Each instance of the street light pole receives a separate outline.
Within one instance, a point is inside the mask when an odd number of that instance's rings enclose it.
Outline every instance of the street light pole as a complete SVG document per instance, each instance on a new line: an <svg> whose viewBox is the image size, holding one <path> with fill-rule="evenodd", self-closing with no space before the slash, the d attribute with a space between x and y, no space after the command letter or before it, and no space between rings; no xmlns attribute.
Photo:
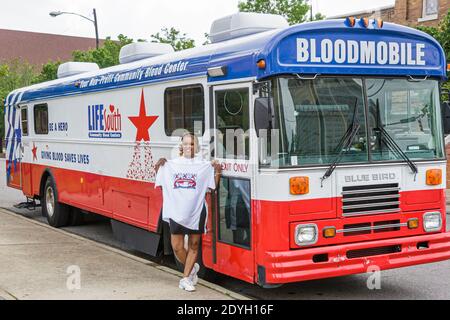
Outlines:
<svg viewBox="0 0 450 320"><path fill-rule="evenodd" d="M93 23L95 27L96 39L96 46L97 50L99 48L99 44L98 27L97 20L96 9L94 8L93 10L94 20L91 19L87 17L77 13L69 12L53 11L48 14L52 17L56 17L63 14L69 14L76 15L85 19Z"/></svg>
<svg viewBox="0 0 450 320"><path fill-rule="evenodd" d="M97 19L96 10L94 7L93 12L94 18L94 22L96 37L96 49L100 48L99 47L99 41L98 30Z"/></svg>

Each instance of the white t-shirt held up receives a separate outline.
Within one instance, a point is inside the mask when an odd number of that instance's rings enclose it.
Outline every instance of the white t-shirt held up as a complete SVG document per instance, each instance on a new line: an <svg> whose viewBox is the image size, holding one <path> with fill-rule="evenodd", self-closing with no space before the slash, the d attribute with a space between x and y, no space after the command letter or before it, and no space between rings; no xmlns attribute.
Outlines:
<svg viewBox="0 0 450 320"><path fill-rule="evenodd" d="M190 159L184 157L180 157L176 159L167 161L164 165L160 167L156 176L155 187L161 186L163 193L163 220L167 222L171 219L177 223L189 229L195 230L199 230L200 216L205 203L205 195L208 188L215 189L214 169L210 162L197 157Z"/></svg>

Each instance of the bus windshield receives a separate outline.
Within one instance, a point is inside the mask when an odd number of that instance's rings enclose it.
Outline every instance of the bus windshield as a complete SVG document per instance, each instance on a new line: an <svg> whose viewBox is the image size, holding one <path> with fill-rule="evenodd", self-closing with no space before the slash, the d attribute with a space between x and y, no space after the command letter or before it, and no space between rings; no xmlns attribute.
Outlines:
<svg viewBox="0 0 450 320"><path fill-rule="evenodd" d="M443 142L439 104L439 91L438 82L434 80L412 81L405 79L359 78L353 77L321 77L314 79L304 79L294 76L275 78L273 85L274 108L276 120L272 128L277 129L278 139L274 134L271 143L272 157L261 157L263 166L278 167L328 165L338 157L340 163L362 163L382 161L404 161L404 157L385 141L385 137L379 132L385 132L392 138L407 157L413 161L443 158ZM342 140L355 120L358 124L358 129L352 136L345 150L342 150ZM279 146L273 147L277 139Z"/></svg>

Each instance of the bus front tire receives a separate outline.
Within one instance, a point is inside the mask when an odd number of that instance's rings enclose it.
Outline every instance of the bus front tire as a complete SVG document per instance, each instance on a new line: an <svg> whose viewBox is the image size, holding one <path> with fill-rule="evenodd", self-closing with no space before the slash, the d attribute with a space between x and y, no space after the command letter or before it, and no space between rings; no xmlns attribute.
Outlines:
<svg viewBox="0 0 450 320"><path fill-rule="evenodd" d="M57 201L57 190L56 185L51 177L49 176L46 181L42 198L42 208L43 212L46 217L49 224L50 225L56 228L64 227L68 224L70 211L68 206Z"/></svg>

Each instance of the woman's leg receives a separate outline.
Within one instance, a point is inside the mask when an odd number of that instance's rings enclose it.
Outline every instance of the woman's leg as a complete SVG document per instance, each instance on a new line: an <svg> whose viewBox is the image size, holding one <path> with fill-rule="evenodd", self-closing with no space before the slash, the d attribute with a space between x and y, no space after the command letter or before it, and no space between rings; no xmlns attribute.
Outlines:
<svg viewBox="0 0 450 320"><path fill-rule="evenodd" d="M171 237L171 243L175 256L178 261L184 265L186 264L186 260L187 254L186 250L184 246L184 238L185 236L181 234L172 234Z"/></svg>
<svg viewBox="0 0 450 320"><path fill-rule="evenodd" d="M194 265L197 260L199 248L201 234L190 234L189 237L188 244L189 244L187 256L185 266L184 273L184 277L188 277L190 274L192 270Z"/></svg>

